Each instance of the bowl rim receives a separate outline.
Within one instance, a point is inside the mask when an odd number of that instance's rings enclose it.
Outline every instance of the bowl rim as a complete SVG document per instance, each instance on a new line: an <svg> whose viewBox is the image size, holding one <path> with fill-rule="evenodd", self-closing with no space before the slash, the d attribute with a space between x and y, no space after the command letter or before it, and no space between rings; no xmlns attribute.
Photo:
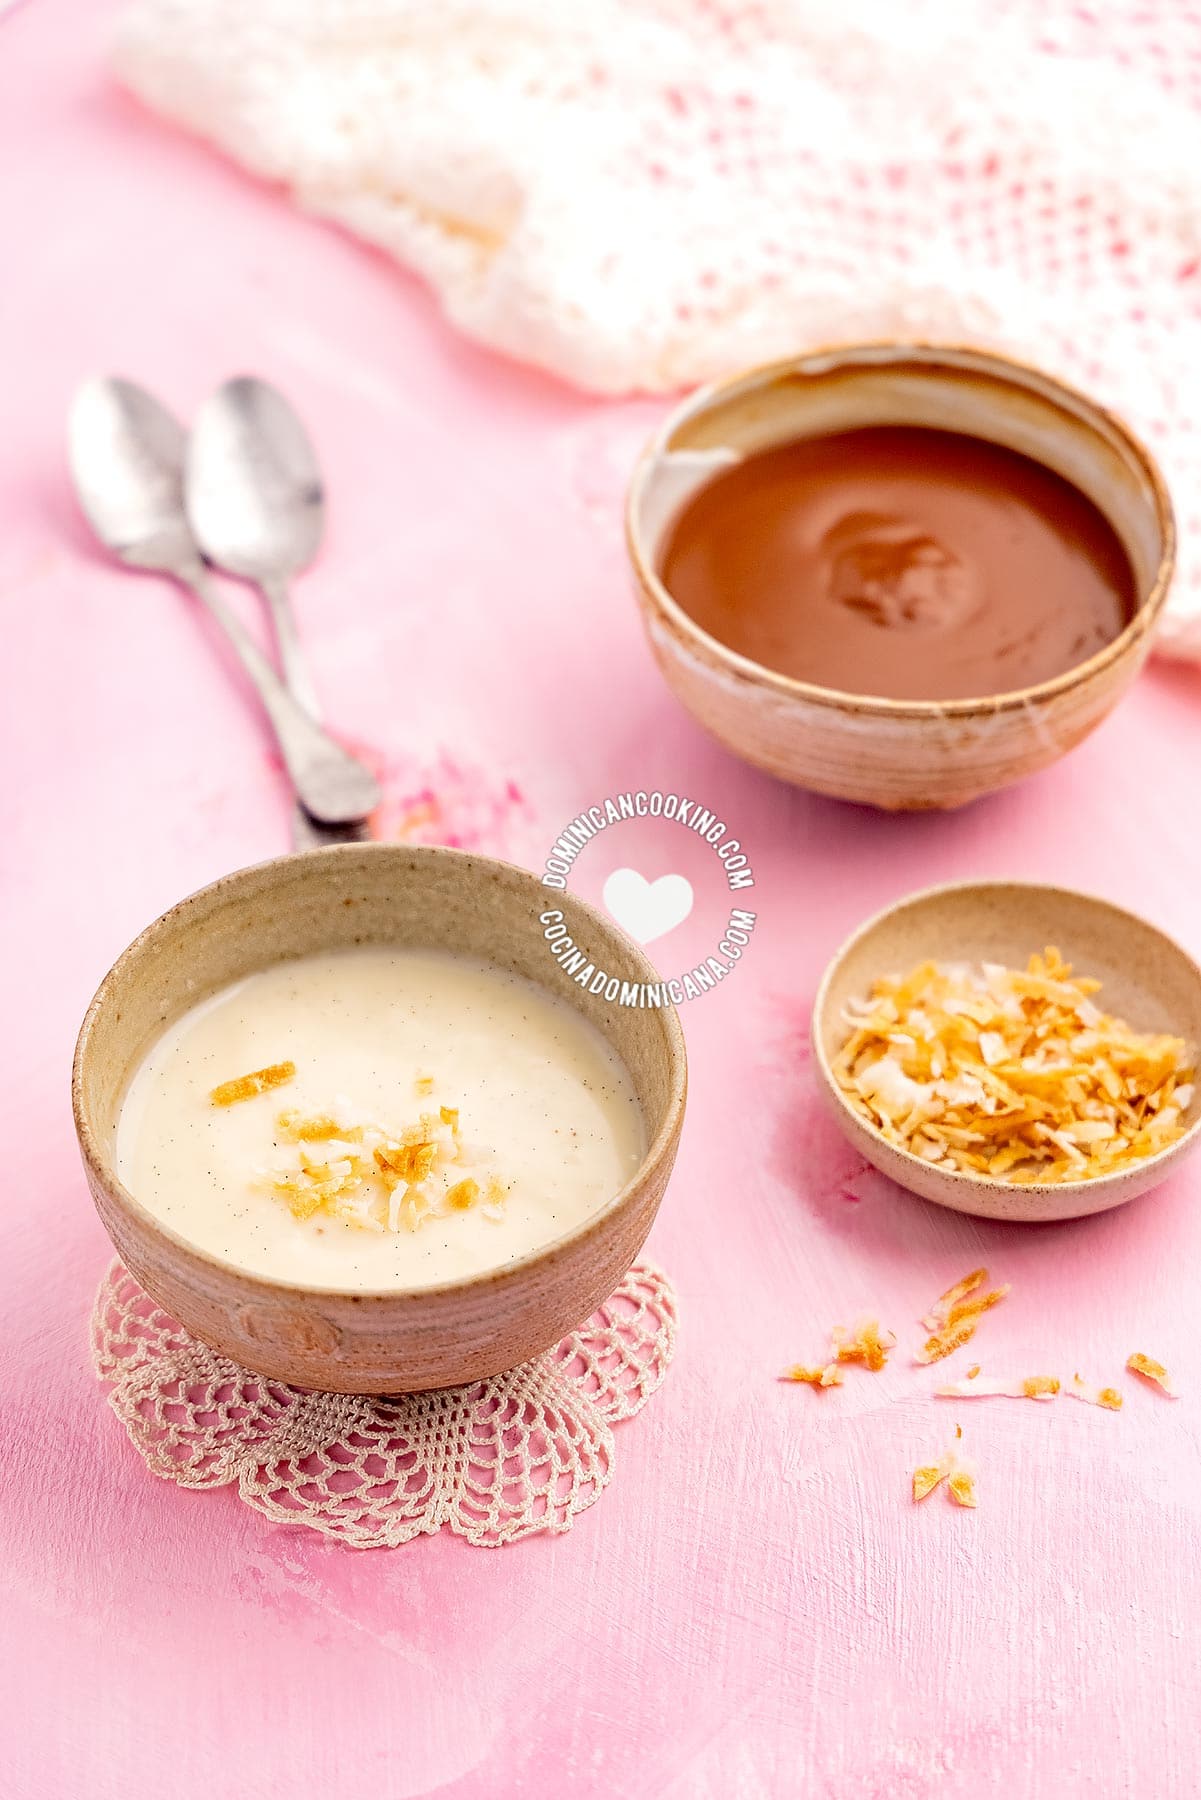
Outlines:
<svg viewBox="0 0 1201 1800"><path fill-rule="evenodd" d="M1153 922L1102 895L1057 884L1003 877L983 877L936 884L909 893L875 912L842 941L826 965L812 1006L810 1032L813 1059L822 1085L846 1117L900 1161L963 1192L982 1188L1018 1194L1049 1195L1094 1193L1125 1184L1133 1177L1177 1159L1201 1132L1201 1106L1181 1137L1157 1152L1117 1170L1070 1181L1017 1183L1000 1178L956 1169L944 1169L891 1142L876 1125L851 1107L834 1075L822 1041L821 1020L834 979L846 957L869 934L890 917L911 906L950 895L1001 889L1020 889L1087 902L1154 934L1190 967L1201 992L1201 965L1168 933Z"/></svg>
<svg viewBox="0 0 1201 1800"><path fill-rule="evenodd" d="M670 1165L681 1130L687 1097L687 1051L677 1007L670 1001L653 1011L663 1024L671 1077L663 1121L633 1174L613 1196L573 1227L522 1256L451 1281L410 1287L365 1288L313 1284L257 1271L206 1250L145 1207L120 1180L115 1159L102 1150L88 1118L85 1091L89 1077L89 1054L96 1022L109 1003L114 981L159 932L219 891L284 868L301 868L321 857L351 860L366 855L436 861L451 858L524 878L535 890L541 885L536 874L518 864L455 847L369 840L289 853L235 869L188 893L149 922L123 949L102 978L86 1010L77 1037L72 1066L71 1095L75 1131L87 1174L126 1212L187 1255L221 1274L277 1294L369 1305L410 1302L418 1304L516 1279L539 1265L548 1263L600 1230L632 1201L665 1161ZM564 897L588 919L624 941L641 978L655 982L661 979L640 946L589 902L568 891Z"/></svg>
<svg viewBox="0 0 1201 1800"><path fill-rule="evenodd" d="M741 370L699 386L671 410L640 451L625 494L624 529L627 554L648 609L656 609L693 651L730 673L785 697L840 711L905 719L969 718L1023 710L1073 690L1124 658L1154 627L1166 601L1175 567L1177 536L1174 511L1166 482L1150 450L1120 415L1054 374L1014 355L975 343L912 337L841 341L817 346ZM1106 426L1128 450L1150 486L1162 551L1150 586L1121 632L1092 656L1044 682L992 694L944 700L906 700L827 687L787 675L731 649L702 628L672 596L655 569L635 517L651 467L664 454L670 437L688 420L706 411L714 402L793 373L820 372L820 364L836 364L840 359L867 367L908 360L925 369L976 367L1026 393L1033 391L1098 434Z"/></svg>

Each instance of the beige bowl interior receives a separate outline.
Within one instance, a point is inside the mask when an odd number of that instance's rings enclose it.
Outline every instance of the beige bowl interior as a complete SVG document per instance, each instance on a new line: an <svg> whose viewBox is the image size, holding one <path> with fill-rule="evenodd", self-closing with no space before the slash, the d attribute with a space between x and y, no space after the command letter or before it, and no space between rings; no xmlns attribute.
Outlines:
<svg viewBox="0 0 1201 1800"><path fill-rule="evenodd" d="M1172 572L1175 537L1170 501L1153 460L1122 423L1086 397L1014 359L971 348L898 342L821 350L734 377L694 394L664 422L634 472L627 500L627 542L648 640L668 685L702 725L737 755L783 779L824 794L894 810L956 807L1021 779L1052 763L1096 726L1121 696L1143 663ZM740 655L705 632L673 599L658 575L666 535L685 503L723 467L780 442L876 424L909 424L958 431L1018 451L1058 473L1094 501L1114 527L1131 561L1139 604L1126 629L1095 655L1052 680L1025 689L944 702L903 700L833 690L791 678Z"/></svg>
<svg viewBox="0 0 1201 1800"><path fill-rule="evenodd" d="M676 1012L623 1006L589 995L564 974L545 943L538 914L553 905L598 966L632 982L658 979L641 952L609 919L569 894L549 895L532 874L502 862L443 848L348 844L239 871L180 903L137 938L103 982L85 1019L77 1049L74 1088L77 1127L89 1182L103 1221L125 1262L150 1293L203 1341L257 1370L305 1385L368 1392L406 1391L451 1384L504 1370L551 1345L606 1298L637 1256L666 1183L680 1131L686 1083L684 1043ZM599 1213L561 1241L499 1270L440 1288L372 1294L342 1294L254 1277L201 1252L149 1215L121 1185L115 1169L116 1124L129 1081L152 1042L187 1009L242 976L286 958L356 944L416 945L481 957L558 995L596 1024L629 1070L644 1118L649 1148L638 1174Z"/></svg>
<svg viewBox="0 0 1201 1800"><path fill-rule="evenodd" d="M880 975L903 972L928 957L943 961L995 961L1022 968L1032 951L1055 944L1078 973L1102 981L1098 1002L1139 1030L1173 1033L1201 1047L1201 970L1179 946L1151 924L1099 898L1049 886L1006 882L943 886L913 896L871 920L838 951L825 974L814 1008L813 1039L818 1076L846 1135L878 1167L908 1189L955 1210L1006 1220L1043 1220L1073 1217L1113 1207L1154 1185L1196 1143L1201 1116L1201 1086L1187 1111L1187 1135L1157 1156L1121 1172L1081 1182L1025 1187L956 1172L945 1172L890 1144L849 1106L832 1076L831 1062L849 1034L841 1016L848 1001L864 996Z"/></svg>

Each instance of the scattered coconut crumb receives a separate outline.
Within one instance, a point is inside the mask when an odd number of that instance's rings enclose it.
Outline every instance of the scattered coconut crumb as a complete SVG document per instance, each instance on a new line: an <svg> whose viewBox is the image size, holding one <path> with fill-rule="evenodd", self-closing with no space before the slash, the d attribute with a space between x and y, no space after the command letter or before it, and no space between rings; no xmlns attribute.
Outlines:
<svg viewBox="0 0 1201 1800"><path fill-rule="evenodd" d="M946 1383L935 1390L936 1397L973 1398L999 1396L1047 1401L1052 1399L1062 1390L1059 1377L1038 1375L1024 1378L978 1380L973 1374L962 1380Z"/></svg>
<svg viewBox="0 0 1201 1800"><path fill-rule="evenodd" d="M966 1372L966 1380L973 1381L980 1375L981 1369L981 1365L977 1363L972 1365Z"/></svg>
<svg viewBox="0 0 1201 1800"><path fill-rule="evenodd" d="M939 1167L1017 1184L1075 1181L1111 1172L1155 1154L1182 1137L1195 1075L1193 1053L1183 1040L1167 1034L1136 1034L1124 1021L1103 1013L1092 999L1101 983L1076 977L1053 946L1019 972L989 962L978 968L927 961L905 975L880 978L867 999L848 1005L843 1018L850 1032L832 1067L851 1106L891 1143Z"/></svg>
<svg viewBox="0 0 1201 1800"><path fill-rule="evenodd" d="M945 1480L949 1497L955 1504L967 1508L975 1508L978 1503L975 1464L961 1457L955 1445L937 1463L921 1466L912 1474L912 1497L915 1502L923 1500ZM962 1437L962 1429L956 1428L956 1445Z"/></svg>
<svg viewBox="0 0 1201 1800"><path fill-rule="evenodd" d="M1128 1357L1125 1365L1128 1370L1142 1377L1150 1383L1157 1385L1169 1397L1178 1398L1179 1394L1166 1369L1161 1363L1141 1352L1135 1352Z"/></svg>
<svg viewBox="0 0 1201 1800"><path fill-rule="evenodd" d="M973 1271L945 1291L922 1318L921 1322L930 1332L946 1324L951 1310L983 1284L988 1278L987 1268L981 1267Z"/></svg>
<svg viewBox="0 0 1201 1800"><path fill-rule="evenodd" d="M1041 1375L1019 1378L956 1381L944 1384L935 1390L935 1397L952 1398L979 1398L995 1396L1050 1401L1062 1393L1107 1410L1120 1410L1123 1404L1122 1394L1112 1386L1098 1387L1087 1384L1078 1373L1067 1385L1055 1376Z"/></svg>
<svg viewBox="0 0 1201 1800"><path fill-rule="evenodd" d="M864 1317L851 1328L836 1326L831 1329L831 1360L823 1364L796 1364L785 1370L780 1378L824 1388L844 1384L840 1364L857 1363L874 1373L883 1369L896 1342L895 1334L880 1327L877 1319Z"/></svg>
<svg viewBox="0 0 1201 1800"><path fill-rule="evenodd" d="M844 1379L842 1371L836 1363L830 1363L824 1366L796 1364L782 1372L781 1379L785 1381L808 1384L816 1388L827 1388L843 1384Z"/></svg>
<svg viewBox="0 0 1201 1800"><path fill-rule="evenodd" d="M916 1356L916 1362L927 1364L942 1360L971 1340L982 1315L999 1303L1010 1291L1008 1283L983 1293L977 1292L989 1278L987 1268L980 1268L967 1275L941 1295L921 1321L931 1334Z"/></svg>
<svg viewBox="0 0 1201 1800"><path fill-rule="evenodd" d="M948 1488L951 1498L961 1507L976 1508L978 1502L974 1469L962 1463L948 1475Z"/></svg>
<svg viewBox="0 0 1201 1800"><path fill-rule="evenodd" d="M1100 1408L1117 1411L1122 1408L1123 1398L1119 1390L1111 1386L1097 1387L1085 1383L1080 1374L1076 1373L1069 1384L1065 1385L1062 1390L1065 1394Z"/></svg>
<svg viewBox="0 0 1201 1800"><path fill-rule="evenodd" d="M859 1362L872 1372L879 1372L885 1365L889 1355L896 1342L895 1334L889 1331L881 1331L878 1320L865 1318L849 1329L837 1325L832 1329L831 1340L837 1362Z"/></svg>
<svg viewBox="0 0 1201 1800"><path fill-rule="evenodd" d="M210 1099L215 1106L228 1106L256 1096L290 1082L296 1076L296 1064L289 1060L272 1065L225 1082L211 1090Z"/></svg>
<svg viewBox="0 0 1201 1800"><path fill-rule="evenodd" d="M915 1470L912 1477L912 1489L914 1502L922 1500L944 1479L948 1472L944 1460L938 1464L925 1465Z"/></svg>

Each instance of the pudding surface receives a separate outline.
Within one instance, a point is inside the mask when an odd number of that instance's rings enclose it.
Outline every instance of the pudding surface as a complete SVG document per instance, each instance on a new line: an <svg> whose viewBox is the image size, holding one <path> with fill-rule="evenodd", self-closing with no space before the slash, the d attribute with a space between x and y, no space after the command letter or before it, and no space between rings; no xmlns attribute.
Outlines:
<svg viewBox="0 0 1201 1800"><path fill-rule="evenodd" d="M314 1287L377 1291L438 1285L501 1266L563 1236L609 1201L636 1171L645 1152L645 1129L629 1074L598 1031L574 1009L536 985L479 960L442 951L363 947L308 956L275 965L211 996L166 1030L133 1076L118 1122L117 1159L121 1180L142 1206L197 1247L253 1273ZM375 1221L366 1226L339 1201L297 1217L286 1183L308 1181L302 1165L341 1167L343 1152L371 1161L377 1123L398 1140L419 1130L414 1121L450 1114L455 1125L436 1128L439 1158L458 1158L420 1187L438 1193L462 1177L480 1197L418 1218L389 1202L396 1159L385 1140L380 1185L367 1180L352 1201ZM297 1142L297 1122L331 1117L339 1123L338 1141ZM274 1078L232 1103L216 1102L254 1071Z"/></svg>

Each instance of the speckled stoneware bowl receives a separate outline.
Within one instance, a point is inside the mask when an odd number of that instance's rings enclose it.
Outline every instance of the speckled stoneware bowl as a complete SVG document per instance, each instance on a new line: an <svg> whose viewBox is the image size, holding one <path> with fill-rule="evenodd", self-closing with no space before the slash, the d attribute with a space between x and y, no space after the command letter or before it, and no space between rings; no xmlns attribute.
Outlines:
<svg viewBox="0 0 1201 1800"><path fill-rule="evenodd" d="M666 682L701 724L736 754L786 780L820 793L893 810L951 808L1000 789L1050 764L1094 729L1123 694L1147 657L1154 623L1166 596L1174 559L1174 527L1169 497L1152 458L1120 421L1084 396L1032 368L999 355L967 348L895 342L817 351L737 376L697 392L669 416L646 450L633 476L627 503L627 541L646 630ZM686 501L720 469L750 454L802 437L884 423L936 427L992 441L1032 457L1071 482L1098 506L1127 548L1139 601L1132 621L1112 644L1056 679L1010 693L944 702L904 701L827 689L786 676L733 652L701 629L673 600L656 572L668 529Z"/></svg>
<svg viewBox="0 0 1201 1800"><path fill-rule="evenodd" d="M1102 899L1055 887L1001 881L947 885L918 893L870 919L836 953L825 974L813 1009L812 1040L818 1080L846 1137L874 1165L902 1186L953 1210L991 1218L1029 1222L1072 1218L1113 1208L1156 1185L1195 1148L1201 1128L1201 1083L1185 1116L1186 1134L1162 1152L1120 1171L1080 1181L1027 1186L939 1168L894 1145L851 1107L834 1077L831 1064L849 1034L842 1013L848 1001L864 997L879 976L903 972L927 959L979 963L987 960L1023 968L1032 952L1054 944L1079 974L1100 979L1099 1005L1137 1030L1170 1033L1201 1047L1201 969L1176 943L1148 922Z"/></svg>
<svg viewBox="0 0 1201 1800"><path fill-rule="evenodd" d="M547 949L539 919L547 898L535 875L502 862L445 848L354 844L283 858L232 874L182 901L141 933L105 977L84 1019L75 1056L73 1097L76 1127L89 1185L105 1228L129 1270L153 1297L200 1340L251 1369L298 1385L352 1393L416 1391L467 1382L508 1369L553 1345L608 1297L635 1260L654 1219L674 1162L685 1107L687 1058L676 1011L620 1006L588 995L565 975ZM183 1011L230 982L287 957L360 943L441 947L480 957L534 981L578 1009L598 1027L626 1065L643 1112L649 1149L634 1178L592 1217L555 1242L497 1270L439 1287L374 1293L334 1292L255 1276L194 1247L145 1211L118 1178L115 1162L116 1127L127 1084L150 1045ZM633 982L659 979L639 949L607 918L567 892L553 898L573 936L598 965Z"/></svg>

